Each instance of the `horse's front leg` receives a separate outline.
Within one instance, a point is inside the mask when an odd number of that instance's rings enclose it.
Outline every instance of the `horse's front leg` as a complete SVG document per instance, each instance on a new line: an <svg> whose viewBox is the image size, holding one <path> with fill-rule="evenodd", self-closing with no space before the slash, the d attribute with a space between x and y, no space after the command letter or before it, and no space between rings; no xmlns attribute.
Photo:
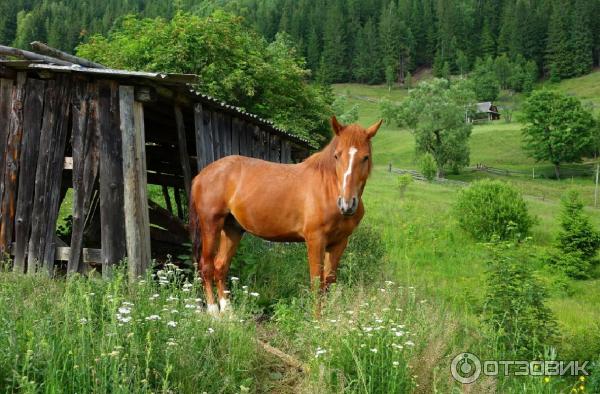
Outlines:
<svg viewBox="0 0 600 394"><path fill-rule="evenodd" d="M313 236L306 239L311 286L314 294L317 300L316 311L316 315L320 316L321 303L319 290L324 288L323 265L326 242L324 237L320 236Z"/></svg>
<svg viewBox="0 0 600 394"><path fill-rule="evenodd" d="M348 238L347 238L337 243L332 245L326 248L324 267L324 279L323 281L326 290L330 285L330 284L335 283L337 278L337 271L341 257L348 244Z"/></svg>

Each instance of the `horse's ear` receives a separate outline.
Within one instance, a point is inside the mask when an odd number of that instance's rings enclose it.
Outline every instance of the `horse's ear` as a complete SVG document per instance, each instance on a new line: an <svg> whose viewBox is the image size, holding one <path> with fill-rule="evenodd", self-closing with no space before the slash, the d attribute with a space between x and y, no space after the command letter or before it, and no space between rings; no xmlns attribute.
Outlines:
<svg viewBox="0 0 600 394"><path fill-rule="evenodd" d="M332 128L335 133L335 134L339 136L344 127L343 125L339 123L335 115L331 117L331 124Z"/></svg>
<svg viewBox="0 0 600 394"><path fill-rule="evenodd" d="M370 139L375 136L375 135L383 122L383 119L381 119L381 120L366 129L367 137Z"/></svg>

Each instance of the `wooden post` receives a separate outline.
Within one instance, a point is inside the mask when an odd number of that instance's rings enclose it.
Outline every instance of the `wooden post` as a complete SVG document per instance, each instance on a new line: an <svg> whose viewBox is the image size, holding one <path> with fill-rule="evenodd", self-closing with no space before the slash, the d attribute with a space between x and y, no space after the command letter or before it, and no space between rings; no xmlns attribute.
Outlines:
<svg viewBox="0 0 600 394"><path fill-rule="evenodd" d="M44 266L51 276L54 272L54 256L56 249L56 225L61 197L62 174L64 166L64 154L69 122L71 91L71 81L69 75L58 75L55 80L48 81L46 87L46 94L44 100L44 111L39 143L39 153L36 170L34 200L31 221L32 225L27 258L29 273L34 273L39 266Z"/></svg>
<svg viewBox="0 0 600 394"><path fill-rule="evenodd" d="M99 143L100 137L98 129L98 96L97 84L80 82L75 86L75 95L73 105L72 130L73 168L72 174L73 196L73 219L70 252L68 256L67 273L85 273L83 254L83 240L86 218L90 209L90 202L98 172L99 152Z"/></svg>
<svg viewBox="0 0 600 394"><path fill-rule="evenodd" d="M13 90L9 120L8 131L4 160L4 168L3 184L0 208L0 254L9 253L9 249L12 243L13 237L14 220L15 220L19 162L21 149L21 142L23 131L23 104L25 97L25 93L26 73L20 72L17 75L17 83Z"/></svg>
<svg viewBox="0 0 600 394"><path fill-rule="evenodd" d="M595 182L594 205L597 209L598 206L598 202L599 184L600 162L599 161L596 166L595 178Z"/></svg>
<svg viewBox="0 0 600 394"><path fill-rule="evenodd" d="M192 177L191 172L190 159L188 153L184 119L183 114L180 107L177 104L174 108L177 128L178 142L179 153L182 169L184 181L185 189L187 196L189 197L191 189L191 181Z"/></svg>
<svg viewBox="0 0 600 394"><path fill-rule="evenodd" d="M21 150L17 204L15 219L15 247L13 251L14 255L14 272L24 273L26 268L25 253L27 249L33 204L34 189L40 138L44 97L45 81L29 78L26 85L27 93L24 105L24 117L23 136Z"/></svg>
<svg viewBox="0 0 600 394"><path fill-rule="evenodd" d="M124 186L125 220L127 245L128 267L130 280L134 280L144 274L151 261L150 236L150 227L148 207L144 125L143 104L134 101L134 86L121 86L119 90L120 108L120 127L122 139Z"/></svg>
<svg viewBox="0 0 600 394"><path fill-rule="evenodd" d="M100 192L100 211L103 276L108 278L111 274L112 266L121 260L126 256L125 222L124 215L124 203L123 152L122 135L120 131L120 111L118 82L104 80L99 82L99 114L98 119L100 135L100 165L99 170Z"/></svg>

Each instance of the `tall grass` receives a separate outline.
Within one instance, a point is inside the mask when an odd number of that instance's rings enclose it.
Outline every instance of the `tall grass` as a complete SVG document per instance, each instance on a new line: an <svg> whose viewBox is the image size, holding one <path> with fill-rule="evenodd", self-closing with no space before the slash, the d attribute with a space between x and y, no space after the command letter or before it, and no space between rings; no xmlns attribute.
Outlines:
<svg viewBox="0 0 600 394"><path fill-rule="evenodd" d="M64 282L54 281L38 276L19 278L7 273L0 275L0 385L1 391L38 392L93 392L97 393L166 392L238 392L241 386L252 386L262 357L256 350L253 340L254 325L244 318L244 305L239 305L237 319L212 320L202 313L200 300L195 297L196 283L179 284L173 269L159 283L151 278L129 287L120 271L108 282L78 277L70 278Z"/></svg>

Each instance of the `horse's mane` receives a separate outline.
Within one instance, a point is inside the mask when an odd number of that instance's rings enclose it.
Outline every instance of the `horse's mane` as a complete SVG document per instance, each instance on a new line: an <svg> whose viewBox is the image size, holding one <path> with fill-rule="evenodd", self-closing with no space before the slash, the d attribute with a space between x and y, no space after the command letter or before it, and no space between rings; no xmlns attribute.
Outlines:
<svg viewBox="0 0 600 394"><path fill-rule="evenodd" d="M334 136L329 143L320 151L308 157L304 162L309 168L312 168L324 174L335 174L336 161L334 156L340 137ZM343 130L344 138L349 138L349 145L357 145L364 144L364 131L358 125L349 125ZM369 173L371 172L372 164L372 158L369 161ZM368 141L370 148L372 143Z"/></svg>
<svg viewBox="0 0 600 394"><path fill-rule="evenodd" d="M324 174L332 173L335 174L336 161L334 157L338 142L338 137L334 136L328 145L326 146L320 151L308 157L304 162L308 167L316 170Z"/></svg>

